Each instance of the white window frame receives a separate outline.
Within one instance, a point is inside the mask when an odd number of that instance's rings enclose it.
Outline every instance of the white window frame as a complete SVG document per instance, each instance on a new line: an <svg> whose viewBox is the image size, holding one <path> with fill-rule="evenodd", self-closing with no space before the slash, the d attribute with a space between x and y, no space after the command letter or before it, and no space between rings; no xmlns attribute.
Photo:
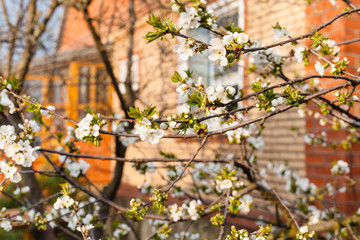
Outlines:
<svg viewBox="0 0 360 240"><path fill-rule="evenodd" d="M132 74L132 79L131 77L132 83L132 90L134 91L138 91L139 89L139 77L140 73L139 68L139 55L135 53L132 57L132 70L131 68ZM126 81L128 66L127 67L128 59L126 58L119 61L119 88L121 93L124 94L126 93L125 81Z"/></svg>

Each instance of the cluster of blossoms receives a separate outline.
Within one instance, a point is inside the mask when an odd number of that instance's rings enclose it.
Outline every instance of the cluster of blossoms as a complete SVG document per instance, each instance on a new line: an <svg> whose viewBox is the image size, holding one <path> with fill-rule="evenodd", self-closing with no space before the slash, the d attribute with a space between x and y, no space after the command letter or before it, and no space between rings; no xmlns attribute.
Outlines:
<svg viewBox="0 0 360 240"><path fill-rule="evenodd" d="M178 41L178 45L175 46L174 49L175 52L178 53L181 59L186 61L187 60L194 55L194 51L196 46L195 40L190 38L189 39L179 38Z"/></svg>
<svg viewBox="0 0 360 240"><path fill-rule="evenodd" d="M79 159L78 162L74 161L66 164L66 169L69 170L70 174L70 176L75 177L79 177L80 173L85 174L90 167L90 164L89 164L85 161L81 159Z"/></svg>
<svg viewBox="0 0 360 240"><path fill-rule="evenodd" d="M89 136L98 137L99 135L100 125L96 124L93 123L94 116L90 114L88 114L77 124L77 128L75 130L75 135L78 139L82 139Z"/></svg>
<svg viewBox="0 0 360 240"><path fill-rule="evenodd" d="M282 59L281 53L278 48L274 48L272 49L268 49L264 51L256 51L245 54L250 57L251 55L250 62L254 64L257 70L263 70L268 66L280 66L282 63L283 57ZM249 46L245 46L245 49L247 49L263 47L265 45L261 42L259 41L255 41Z"/></svg>
<svg viewBox="0 0 360 240"><path fill-rule="evenodd" d="M10 99L8 95L8 91L5 89L0 92L0 105L4 107L8 107L9 109L9 113L12 114L16 111L15 105L14 104Z"/></svg>
<svg viewBox="0 0 360 240"><path fill-rule="evenodd" d="M112 121L111 126L112 131L116 133L126 133L124 132L130 133L134 133L132 128L130 131L127 131L128 126L129 128L130 123L127 121ZM137 140L137 138L135 137L121 137L121 143L125 146L127 147L128 146L135 143ZM121 114L115 114L114 117L119 119L123 118Z"/></svg>
<svg viewBox="0 0 360 240"><path fill-rule="evenodd" d="M223 191L231 188L232 187L232 183L230 179L226 179L222 180L216 180L216 191L220 192L224 192Z"/></svg>
<svg viewBox="0 0 360 240"><path fill-rule="evenodd" d="M192 200L187 204L183 203L181 207L176 204L175 204L168 206L168 208L169 214L171 219L176 222L180 220L185 218L186 214L190 216L191 220L196 220L200 218L203 210L202 202L199 200Z"/></svg>
<svg viewBox="0 0 360 240"><path fill-rule="evenodd" d="M248 214L253 207L253 199L251 195L247 194L245 195L243 195L239 200L241 203L238 207L241 214Z"/></svg>
<svg viewBox="0 0 360 240"><path fill-rule="evenodd" d="M114 232L113 231L113 236L112 240L119 239L123 239L131 230L131 228L126 224L119 224L116 228Z"/></svg>
<svg viewBox="0 0 360 240"><path fill-rule="evenodd" d="M339 161L334 162L332 167L331 170L332 175L337 176L335 175L340 175L347 174L351 171L350 170L348 163L342 160L337 160Z"/></svg>
<svg viewBox="0 0 360 240"><path fill-rule="evenodd" d="M303 46L299 46L301 47L296 48L294 53L294 57L296 58L298 62L302 62L303 60L307 58L308 50L309 49L307 49Z"/></svg>
<svg viewBox="0 0 360 240"><path fill-rule="evenodd" d="M54 209L67 208L69 208L77 204L78 203L74 201L71 197L67 195L62 195L64 196L59 197L55 203L54 204Z"/></svg>
<svg viewBox="0 0 360 240"><path fill-rule="evenodd" d="M229 103L234 96L236 92L236 90L235 88L231 86L225 87L221 85L218 85L214 88L213 86L209 86L206 90L206 95L209 102L214 103L218 101L219 102L223 104L225 104Z"/></svg>
<svg viewBox="0 0 360 240"><path fill-rule="evenodd" d="M322 131L320 134L316 135L312 133L308 133L304 134L304 141L306 144L313 145L317 146L316 145L320 144L324 147L326 147L327 141L327 135L325 131Z"/></svg>
<svg viewBox="0 0 360 240"><path fill-rule="evenodd" d="M46 118L50 118L54 116L53 115L50 111L55 111L55 107L50 105L49 105L45 108L47 109L41 109L40 111L41 115L46 116Z"/></svg>
<svg viewBox="0 0 360 240"><path fill-rule="evenodd" d="M29 186L25 186L21 188L17 187L13 192L14 195L26 194L30 191L30 187Z"/></svg>
<svg viewBox="0 0 360 240"><path fill-rule="evenodd" d="M14 126L8 125L2 125L0 128L0 149L4 151L8 158L11 158L13 162L6 162L6 160L0 162L0 167L2 172L5 176L5 178L10 178L11 181L16 183L20 181L21 177L17 170L16 164L25 167L31 167L33 162L37 157L36 151L41 147L32 147L30 141L34 137L30 134L27 135L23 132L19 134L19 136L16 135ZM33 133L40 130L40 128L35 121L31 120L32 121L25 121L24 125L19 125L20 128L25 130L29 133L29 131L33 132Z"/></svg>
<svg viewBox="0 0 360 240"><path fill-rule="evenodd" d="M171 180L175 180L177 176L178 177L181 174L184 168L184 166L179 164L177 164L176 167L170 168L169 171L166 172L166 176ZM182 176L185 176L185 172L184 175Z"/></svg>
<svg viewBox="0 0 360 240"><path fill-rule="evenodd" d="M12 226L10 221L6 220L2 220L0 224L0 229L1 227L4 231L8 232L12 230Z"/></svg>
<svg viewBox="0 0 360 240"><path fill-rule="evenodd" d="M190 7L185 9L185 12L180 13L179 21L178 22L178 26L184 30L200 28L200 21L201 19L196 8L194 7Z"/></svg>
<svg viewBox="0 0 360 240"><path fill-rule="evenodd" d="M324 65L322 64L320 63L322 62L316 61L315 66L314 64L315 69L318 73L320 75L324 75L325 69Z"/></svg>
<svg viewBox="0 0 360 240"><path fill-rule="evenodd" d="M309 240L313 238L315 234L315 232L314 231L310 231L309 233L308 226L307 227L306 225L301 227L300 226L299 231L296 236L296 239L301 240Z"/></svg>
<svg viewBox="0 0 360 240"><path fill-rule="evenodd" d="M144 117L141 121L141 122L135 125L136 131L139 135L141 140L146 142L150 142L152 144L157 144L159 141L163 136L163 132L159 129L155 129L155 126L153 126L150 120Z"/></svg>
<svg viewBox="0 0 360 240"><path fill-rule="evenodd" d="M258 137L252 136L250 136L247 140L247 141L250 145L251 146L255 149L259 151L257 152L262 152L265 146L265 142L262 136L256 136Z"/></svg>
<svg viewBox="0 0 360 240"><path fill-rule="evenodd" d="M181 11L178 23L179 28L180 27L182 32L183 32L189 29L196 29L200 27L201 26L205 26L212 29L216 29L217 28L216 19L215 21L214 11L206 6L207 2L204 0L194 1L194 3L193 7L186 8L184 12L181 6L174 0L172 0L171 6L173 11L177 12Z"/></svg>
<svg viewBox="0 0 360 240"><path fill-rule="evenodd" d="M286 179L286 183L285 187L286 191L298 194L305 193L309 193L314 195L316 193L317 189L316 185L310 182L308 178L299 176L296 172L294 172L287 166L281 164L277 166L275 166L271 163L270 163L266 165L269 170L273 170L278 177L282 177Z"/></svg>
<svg viewBox="0 0 360 240"><path fill-rule="evenodd" d="M276 41L280 40L279 39L288 37L289 36L289 32L284 28L283 28L279 25L277 24L274 28L273 26L274 32L273 40Z"/></svg>
<svg viewBox="0 0 360 240"><path fill-rule="evenodd" d="M96 220L96 217L100 208L95 199L90 196L89 201L83 201L78 203L73 200L74 199L68 198L64 205L60 203L62 197L57 199L57 203L59 201L58 205L59 209L55 209L55 205L51 212L46 215L46 217L51 227L54 228L56 225L55 221L52 219L59 218L67 223L67 227L73 231L77 230L80 231L85 230L89 227L91 228L92 224L94 224ZM76 215L72 212L71 207L77 205L76 211ZM82 225L79 227L79 220ZM76 228L81 227L78 229Z"/></svg>
<svg viewBox="0 0 360 240"><path fill-rule="evenodd" d="M224 67L228 65L229 63L227 56L227 48L232 49L241 49L244 45L248 43L249 39L249 37L247 34L243 33L233 32L235 33L229 32L228 34L223 37L223 39L217 38L212 38L210 41L210 46L208 47L211 52L208 58L208 59L216 64Z"/></svg>
<svg viewBox="0 0 360 240"><path fill-rule="evenodd" d="M241 127L237 128L234 130L227 131L225 134L227 137L230 143L241 143L241 140L248 138L249 138L255 128L255 125L251 124L244 127ZM237 122L233 122L229 124L227 124L228 127L232 127L238 125L238 123Z"/></svg>
<svg viewBox="0 0 360 240"><path fill-rule="evenodd" d="M75 138L74 133L74 127L70 126L67 126L67 134L65 138L62 139L64 140L62 140L65 145L70 144L74 139Z"/></svg>

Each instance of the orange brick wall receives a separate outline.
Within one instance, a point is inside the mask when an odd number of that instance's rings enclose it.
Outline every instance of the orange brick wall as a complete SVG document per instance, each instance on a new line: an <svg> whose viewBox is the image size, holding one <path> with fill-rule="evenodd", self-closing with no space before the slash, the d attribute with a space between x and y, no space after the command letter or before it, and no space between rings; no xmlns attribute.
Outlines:
<svg viewBox="0 0 360 240"><path fill-rule="evenodd" d="M360 144L355 144L351 150L346 151L341 148L334 150L317 146L306 145L305 151L306 153L306 172L311 181L320 187L324 187L326 183L337 180L340 185L344 182L342 177L333 177L330 171L332 162L338 160L343 160L349 163L350 169L350 175L356 178L360 177ZM307 22L308 30L315 28L339 14L348 6L339 0L336 6L332 6L328 0L321 1L316 1L307 7L306 11L307 15ZM337 21L328 28L320 32L324 37L328 37L338 42L349 40L360 37L360 16L356 14L352 14L350 18L343 18ZM360 195L360 188L358 187L349 190L345 193L340 193L336 196L339 208L349 214L353 213L358 209L359 205L354 199L359 199ZM323 127L319 126L319 121L311 117L306 117L306 128L308 132L318 134L322 131L326 131L328 140L340 141L346 139L346 133L339 131L333 131L330 125ZM358 43L340 46L340 57L347 57L350 62L349 72L355 73L360 61L360 48ZM323 87L328 87L342 83L341 81L333 80L321 80ZM316 74L312 65L307 70L308 74ZM314 111L320 110L312 105L308 108ZM354 109L354 114L359 116L359 108ZM324 200L331 205L331 197ZM360 1L353 1L359 6ZM360 91L356 91L357 95L359 96Z"/></svg>

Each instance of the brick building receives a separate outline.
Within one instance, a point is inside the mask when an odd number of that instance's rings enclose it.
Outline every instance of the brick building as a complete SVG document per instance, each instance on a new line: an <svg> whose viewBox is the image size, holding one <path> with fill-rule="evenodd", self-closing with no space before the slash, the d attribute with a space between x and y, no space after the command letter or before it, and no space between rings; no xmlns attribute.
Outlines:
<svg viewBox="0 0 360 240"><path fill-rule="evenodd" d="M98 112L105 114L118 112L119 104L105 75L103 66L80 13L73 9L67 9L64 15L58 52L54 61L44 64L35 63L30 78L37 79L50 69L54 69L55 76L46 76L48 88L42 94L47 97L44 103L54 104L67 115L75 119L81 117L84 106L89 105ZM133 88L137 90L139 98L137 105L142 106L152 104L157 106L163 115L177 111L182 99L175 94L176 85L170 82L170 77L175 70L186 69L190 66L201 66L193 70L210 85L220 83L236 86L246 92L255 76L246 73L242 65L248 63L243 61L237 66L224 73L221 78L214 78L215 69L204 56L195 57L188 61L181 61L173 51L175 41L146 44L144 37L151 28L146 22L149 12L154 10L156 15L169 16L175 19L175 15L135 1L137 16L134 38L133 77L135 81ZM307 145L302 134L306 132L318 134L323 130L327 131L329 140L340 140L345 137L345 133L333 132L330 127L320 127L318 121L311 117L299 118L296 110L291 110L267 121L267 126L263 133L265 144L264 150L258 157L260 165L264 165L270 158L276 164L287 163L290 168L295 170L302 176L306 176L321 187L332 178L330 171L332 161L342 159L350 163L352 176L360 177L360 148L356 143L351 150L334 149ZM309 5L304 1L293 0L285 1L267 0L223 0L210 3L219 15L219 22L235 21L253 39L259 39L265 43L272 43L273 27L277 21L288 30L292 36L297 36L305 33L337 15L347 6L340 1L333 7L328 0L319 0ZM120 90L125 78L128 44L126 21L127 17L127 3L118 0L118 11L122 11L122 19L117 19L116 27L107 28L101 32L111 54L112 64L119 81ZM159 151L170 152L182 158L190 157L199 145L198 141L189 142L164 139L156 146L141 142L129 146L127 157L159 157ZM360 16L354 15L350 18L343 18L332 25L325 35L339 42L360 37ZM131 197L138 196L135 186L146 181L154 183L163 181L157 176L139 176L128 163L123 179L124 183L118 193ZM229 151L236 151L236 147L229 145L222 139L212 139L198 157L209 157ZM340 207L349 214L353 212L360 206L352 199L360 197L359 188L354 189L338 196ZM360 61L360 48L355 44L341 46L341 54L348 57L353 67ZM289 76L307 75L313 71L313 65L307 68L295 61L285 66ZM98 149L91 147L91 153L102 155L112 155L111 139L109 139ZM100 164L104 168L104 183L111 172L111 163ZM205 41L210 35L203 30L192 34ZM283 56L289 56L291 45L281 49ZM96 11L100 8L98 1L94 1L92 14L96 15ZM295 138L292 128L305 129ZM270 176L274 183L282 182L274 176ZM58 91L63 94L61 98L56 98ZM279 191L284 191L278 184ZM66 99L64 103L59 99Z"/></svg>

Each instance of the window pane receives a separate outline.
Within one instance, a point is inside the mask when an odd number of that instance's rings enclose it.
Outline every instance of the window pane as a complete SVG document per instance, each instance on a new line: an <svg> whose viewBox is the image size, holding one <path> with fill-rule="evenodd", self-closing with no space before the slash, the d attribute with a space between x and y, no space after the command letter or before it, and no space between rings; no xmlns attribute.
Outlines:
<svg viewBox="0 0 360 240"><path fill-rule="evenodd" d="M63 89L63 83L59 81L49 81L48 90L48 102L51 104L62 104L64 100Z"/></svg>
<svg viewBox="0 0 360 240"><path fill-rule="evenodd" d="M81 66L83 67L79 67L79 88L78 103L81 104L89 104L90 100L90 92L89 94L90 88L90 67L86 66Z"/></svg>
<svg viewBox="0 0 360 240"><path fill-rule="evenodd" d="M209 84L210 74L210 64L208 58L209 54L208 51L204 51L200 54L201 53L194 54L194 56L190 58L189 59L188 63L189 67L190 70L194 72L196 78L197 77L201 77L203 81L203 83L208 84ZM189 31L189 36L190 36L194 38L207 43L210 39L210 36L206 29L200 28L200 29ZM193 66L197 66L194 69Z"/></svg>
<svg viewBox="0 0 360 240"><path fill-rule="evenodd" d="M99 105L103 104L104 105L106 104L107 92L107 84L106 73L105 69L101 68L97 68L96 71L96 104Z"/></svg>
<svg viewBox="0 0 360 240"><path fill-rule="evenodd" d="M25 81L24 82L24 87L23 89L25 94L37 100L37 102L42 102L42 97L43 81L41 80L27 80Z"/></svg>

